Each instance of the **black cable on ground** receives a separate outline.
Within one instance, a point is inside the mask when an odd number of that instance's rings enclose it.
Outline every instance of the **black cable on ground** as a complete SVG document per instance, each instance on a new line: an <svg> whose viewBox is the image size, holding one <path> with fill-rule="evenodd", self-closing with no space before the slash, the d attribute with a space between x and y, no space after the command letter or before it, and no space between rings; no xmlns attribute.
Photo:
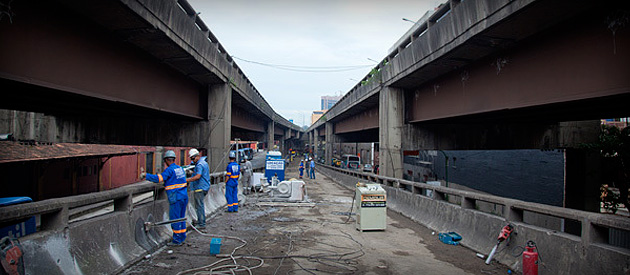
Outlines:
<svg viewBox="0 0 630 275"><path fill-rule="evenodd" d="M355 199L357 194L356 195L357 190L356 192L356 186L355 188L355 192L353 196L351 205L350 210L348 215L348 219L343 223L348 223L351 217L352 211L354 208Z"/></svg>

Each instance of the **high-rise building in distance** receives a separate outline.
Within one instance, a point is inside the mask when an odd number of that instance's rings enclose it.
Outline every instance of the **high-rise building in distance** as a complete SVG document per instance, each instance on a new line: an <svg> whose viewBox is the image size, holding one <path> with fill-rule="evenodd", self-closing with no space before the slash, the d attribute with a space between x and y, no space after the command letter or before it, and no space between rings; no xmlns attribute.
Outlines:
<svg viewBox="0 0 630 275"><path fill-rule="evenodd" d="M315 123L325 112L327 110L319 110L317 111L313 111L311 118L311 125Z"/></svg>
<svg viewBox="0 0 630 275"><path fill-rule="evenodd" d="M332 108L333 105L341 99L341 96L322 96L321 99L321 110L327 110L331 108Z"/></svg>

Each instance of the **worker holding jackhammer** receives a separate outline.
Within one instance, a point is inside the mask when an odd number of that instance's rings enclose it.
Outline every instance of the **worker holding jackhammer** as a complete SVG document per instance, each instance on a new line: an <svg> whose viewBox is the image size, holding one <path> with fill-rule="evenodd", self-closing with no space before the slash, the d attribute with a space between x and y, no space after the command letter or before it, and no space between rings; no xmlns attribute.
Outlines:
<svg viewBox="0 0 630 275"><path fill-rule="evenodd" d="M238 163L236 163L236 151L229 151L229 158L230 162L227 166L226 171L226 179L225 177L226 185L226 189L225 194L227 202L227 212L238 212L238 181L240 174L240 167Z"/></svg>
<svg viewBox="0 0 630 275"><path fill-rule="evenodd" d="M188 203L187 186L186 176L183 168L175 164L176 155L174 151L168 150L164 155L163 159L167 167L161 174L146 174L146 180L156 183L164 182L164 184L169 203L169 216L170 220L180 219L186 217L186 208ZM173 232L173 239L171 243L167 244L169 246L181 246L186 238L186 224L184 220L180 222L172 223L171 225ZM145 175L143 172L140 176L144 179Z"/></svg>
<svg viewBox="0 0 630 275"><path fill-rule="evenodd" d="M194 165L194 172L192 177L186 179L187 182L190 182L190 187L193 192L194 205L196 212L197 220L192 223L198 229L205 229L206 225L206 218L204 201L210 187L210 181L209 168L206 156L201 156L198 150L193 148L189 150L189 154L191 161L191 165Z"/></svg>

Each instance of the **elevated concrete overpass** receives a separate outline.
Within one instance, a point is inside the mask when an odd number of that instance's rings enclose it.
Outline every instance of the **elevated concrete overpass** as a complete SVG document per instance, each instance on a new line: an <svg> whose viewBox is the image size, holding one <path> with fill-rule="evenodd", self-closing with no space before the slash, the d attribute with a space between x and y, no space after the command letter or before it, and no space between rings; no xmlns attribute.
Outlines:
<svg viewBox="0 0 630 275"><path fill-rule="evenodd" d="M607 27L624 17L625 5L613 2L600 7L594 2L552 1L450 1L425 24L420 25L406 41L309 130L314 141L325 139L328 148L335 141L377 141L381 143L383 176L322 166L317 170L331 178L338 178L348 187L360 180L381 183L388 193L388 207L437 231L456 231L464 235L463 244L481 253L487 253L496 240L496 230L510 221L519 233L513 241L521 245L527 240L537 241L548 265L544 271L555 274L626 273L630 260L629 247L616 245L610 240L627 234L630 227L626 218L532 203L404 180L399 177L402 151L411 148L535 148L571 146L590 137L574 126L576 139L562 137L568 130L566 121L626 115L627 92L628 58L628 28L617 28L614 38ZM10 124L20 124L15 136L46 141L73 141L97 143L197 145L219 152L232 137L263 136L268 141L300 133L264 107L269 105L256 99L254 90L223 49L197 21L194 11L183 2L131 1L93 1L88 4L78 1L14 1L12 22L0 21L0 73L5 99L0 103ZM38 220L38 232L22 238L28 273L67 274L118 272L151 253L167 242L171 233L166 225L144 233L144 222L166 220L168 204L163 188L145 182L108 191L5 207L0 212L0 223L9 223L35 216ZM579 224L579 232L570 233L544 227L535 216L543 215ZM207 200L211 212L223 209L223 184L213 184ZM519 271L519 260L503 252L495 258ZM223 56L213 64L192 43L207 43L207 55ZM569 62L574 58L588 58L590 71ZM89 218L79 219L81 213L96 208L108 208ZM593 41L602 41L602 49L583 53ZM556 37L577 37L569 48ZM220 182L224 174L212 174L213 182ZM193 27L179 32L178 23ZM172 51L184 51L182 56L167 54ZM517 85L522 77L532 81ZM446 109L432 109L436 103ZM548 84L547 75L556 80ZM201 38L185 40L188 35ZM174 90L178 100L171 99ZM506 139L510 143L494 143Z"/></svg>
<svg viewBox="0 0 630 275"><path fill-rule="evenodd" d="M265 142L269 148L278 140L282 149L285 143L299 139L302 128L291 123L274 111L234 61L187 1L72 1L55 1L28 1L10 2L10 12L0 20L0 84L3 88L1 133L14 133L16 139L56 142L182 146L207 148L214 164L222 159L233 138Z"/></svg>
<svg viewBox="0 0 630 275"><path fill-rule="evenodd" d="M630 44L630 30L621 23L627 21L628 2L612 1L603 5L597 1L465 1L451 0L440 6L426 21L416 23L385 58L335 105L308 129L310 144L315 144L315 152L325 152L327 162L332 158L334 144L341 142L380 142L380 171L384 175L402 179L403 150L536 149L573 148L579 144L596 140L599 130L599 119L630 116L630 110L626 107L630 99L630 51L622 46Z"/></svg>

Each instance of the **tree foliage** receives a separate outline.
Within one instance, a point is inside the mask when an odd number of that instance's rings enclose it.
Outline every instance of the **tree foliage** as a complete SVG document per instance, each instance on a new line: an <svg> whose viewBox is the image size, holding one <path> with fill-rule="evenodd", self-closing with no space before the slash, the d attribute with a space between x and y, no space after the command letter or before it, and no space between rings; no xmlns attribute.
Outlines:
<svg viewBox="0 0 630 275"><path fill-rule="evenodd" d="M602 125L602 130L600 134L598 142L583 145L584 149L597 150L606 161L602 162L606 165L605 174L603 178L603 183L600 189L600 196L604 208L608 211L615 213L618 209L618 204L623 204L627 207L630 206L630 200L628 199L630 184L630 126L623 129L614 126Z"/></svg>

